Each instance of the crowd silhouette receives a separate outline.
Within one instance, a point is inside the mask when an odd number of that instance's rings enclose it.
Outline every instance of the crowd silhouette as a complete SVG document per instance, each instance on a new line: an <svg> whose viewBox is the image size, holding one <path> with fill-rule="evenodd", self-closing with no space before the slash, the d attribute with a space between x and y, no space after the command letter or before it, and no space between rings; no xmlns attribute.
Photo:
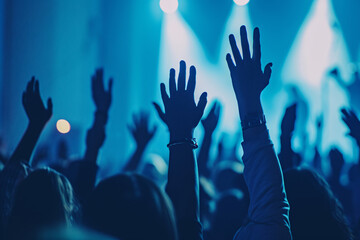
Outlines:
<svg viewBox="0 0 360 240"><path fill-rule="evenodd" d="M246 27L241 25L240 32L241 53L233 33L229 37L231 52L225 55L231 78L223 84L232 84L236 98L242 134L233 133L236 139L232 147L224 149L224 139L218 142L216 159L211 157L210 150L214 143L213 135L217 129L223 106L219 101L212 102L207 115L203 117L207 102L207 93L203 92L197 102L194 96L196 90L196 68L180 61L178 75L175 69L170 69L168 89L164 83L160 84L162 104L153 101L155 111L168 130L169 138L167 146L156 146L169 149L168 161L143 164L144 152L158 130L158 126L150 124L150 117L146 111L133 114L133 122L127 126L137 147L120 173L107 178L101 178L98 173L98 154L106 138L105 130L109 119L109 110L112 104L112 78L105 88L103 69L97 69L91 79L92 97L95 107L93 124L87 131L85 153L81 159L46 164L46 148L32 157L37 142L53 111L52 99L48 98L46 106L40 95L38 80L34 77L28 82L22 97L22 104L28 119L28 125L24 134L10 158L0 156L3 167L0 173L0 239L10 240L61 239L110 239L133 240L147 239L168 240L208 240L278 239L310 240L335 239L340 240L360 239L360 157L349 169L345 168L344 156L336 146L332 147L327 156L322 156L320 150L323 120L321 115L316 123L317 134L314 150L314 158L308 163L302 154L295 151L292 144L300 102L286 107L281 123L280 152L276 152L267 129L278 126L267 126L260 95L269 84L272 71L272 63L268 63L262 69L259 27L254 29L252 52L249 44ZM360 145L360 122L354 110L343 108L339 114L349 131L348 136L355 140L358 152ZM200 124L205 132L202 142L198 143L194 137L194 130ZM66 144L59 142L58 159L68 159ZM322 167L322 160L328 161L332 172L326 176ZM241 160L237 158L236 152L240 141L244 152ZM338 70L332 70L331 75L340 80ZM342 176L347 176L349 180L345 186L341 180ZM350 96L353 100L357 93L350 92ZM356 72L354 83L359 80Z"/></svg>

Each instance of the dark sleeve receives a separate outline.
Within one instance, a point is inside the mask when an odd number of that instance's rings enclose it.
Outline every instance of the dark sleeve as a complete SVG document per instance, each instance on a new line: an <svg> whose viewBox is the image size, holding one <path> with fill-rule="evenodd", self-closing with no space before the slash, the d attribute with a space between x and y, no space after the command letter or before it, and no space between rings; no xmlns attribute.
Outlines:
<svg viewBox="0 0 360 240"><path fill-rule="evenodd" d="M289 204L286 197L283 178L282 171L267 129L265 125L244 130L244 141L242 144L244 152L243 158L244 166L244 177L249 190L250 198L250 203L248 212L249 222L238 231L234 239L275 239L273 240L291 239L289 216Z"/></svg>

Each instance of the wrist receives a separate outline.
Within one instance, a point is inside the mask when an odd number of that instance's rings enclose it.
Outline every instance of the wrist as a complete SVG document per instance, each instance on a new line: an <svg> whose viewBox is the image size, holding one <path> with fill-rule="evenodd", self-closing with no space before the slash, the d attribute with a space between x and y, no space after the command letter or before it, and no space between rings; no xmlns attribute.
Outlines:
<svg viewBox="0 0 360 240"><path fill-rule="evenodd" d="M213 132L214 131L205 131L204 134L204 139L208 139L212 138Z"/></svg>
<svg viewBox="0 0 360 240"><path fill-rule="evenodd" d="M95 118L94 123L96 125L101 125L105 126L108 120L108 113L105 111L100 110L96 110L95 114Z"/></svg>
<svg viewBox="0 0 360 240"><path fill-rule="evenodd" d="M263 115L263 111L261 103L260 98L255 98L254 100L250 101L239 101L238 99L238 108L241 121L245 120L247 116L252 116L256 115L261 116Z"/></svg>
<svg viewBox="0 0 360 240"><path fill-rule="evenodd" d="M28 125L28 129L33 131L40 132L41 132L44 127L46 123L42 124L43 123L33 122L29 121Z"/></svg>
<svg viewBox="0 0 360 240"><path fill-rule="evenodd" d="M193 134L194 130L178 131L171 131L170 129L170 142L172 142L184 139L191 139L193 138Z"/></svg>
<svg viewBox="0 0 360 240"><path fill-rule="evenodd" d="M145 144L138 144L137 142L136 147L136 151L138 151L143 152L146 148L148 144L147 143Z"/></svg>

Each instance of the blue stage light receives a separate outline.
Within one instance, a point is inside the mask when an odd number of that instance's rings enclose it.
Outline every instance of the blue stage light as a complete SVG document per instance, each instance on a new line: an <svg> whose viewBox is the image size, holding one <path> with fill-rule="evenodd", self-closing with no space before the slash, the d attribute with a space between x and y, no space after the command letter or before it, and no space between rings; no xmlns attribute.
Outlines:
<svg viewBox="0 0 360 240"><path fill-rule="evenodd" d="M249 3L249 0L233 0L237 5L242 6L243 6Z"/></svg>
<svg viewBox="0 0 360 240"><path fill-rule="evenodd" d="M176 12L176 11L178 7L178 1L176 0L160 0L160 8L161 8L163 12L170 14Z"/></svg>

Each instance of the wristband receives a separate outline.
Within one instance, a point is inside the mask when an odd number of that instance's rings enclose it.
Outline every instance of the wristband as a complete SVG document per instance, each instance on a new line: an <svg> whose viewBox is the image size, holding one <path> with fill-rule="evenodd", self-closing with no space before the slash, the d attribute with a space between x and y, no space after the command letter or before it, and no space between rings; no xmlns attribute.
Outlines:
<svg viewBox="0 0 360 240"><path fill-rule="evenodd" d="M183 144L188 145L193 149L199 148L198 147L198 145L195 138L190 138L192 139L186 138L184 138L184 139L176 141L171 142L168 144L167 145L168 148L179 145L185 145Z"/></svg>
<svg viewBox="0 0 360 240"><path fill-rule="evenodd" d="M266 123L265 115L264 114L260 115L257 114L251 115L250 114L246 116L245 117L241 122L242 131L243 130L244 130L255 127L263 125Z"/></svg>

